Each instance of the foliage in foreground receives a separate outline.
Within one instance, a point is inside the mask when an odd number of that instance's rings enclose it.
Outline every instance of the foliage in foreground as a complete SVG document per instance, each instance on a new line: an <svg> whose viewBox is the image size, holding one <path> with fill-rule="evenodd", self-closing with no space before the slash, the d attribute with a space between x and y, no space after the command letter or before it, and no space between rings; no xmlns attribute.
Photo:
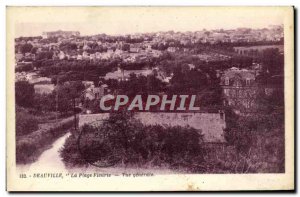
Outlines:
<svg viewBox="0 0 300 197"><path fill-rule="evenodd" d="M38 123L36 117L32 115L25 110L17 106L16 107L16 136L20 136L25 135L37 130L38 128Z"/></svg>
<svg viewBox="0 0 300 197"><path fill-rule="evenodd" d="M19 164L24 164L34 162L45 149L49 146L58 138L64 134L68 132L69 129L74 125L74 121L73 118L69 118L60 122L54 126L52 127L37 130L27 135L21 136L18 137L16 141L16 163Z"/></svg>
<svg viewBox="0 0 300 197"><path fill-rule="evenodd" d="M285 170L285 148L284 105L284 95L282 90L275 90L269 97L263 94L258 97L256 102L258 105L258 112L247 116L237 116L230 110L226 110L226 119L227 127L224 134L229 145L220 150L215 150L210 153L208 160L212 160L219 166L223 166L221 172L226 172L230 171L236 173L283 173Z"/></svg>
<svg viewBox="0 0 300 197"><path fill-rule="evenodd" d="M187 167L192 163L199 163L203 162L202 136L197 129L189 127L165 127L157 125L151 126L146 126L128 115L113 114L99 126L84 125L81 130L80 141L77 136L73 135L68 138L61 152L62 160L69 166L81 166L90 164L103 163L112 165L131 166L166 166L172 168Z"/></svg>
<svg viewBox="0 0 300 197"><path fill-rule="evenodd" d="M105 164L119 166L137 166L141 167L154 166L165 167L195 173L282 173L285 171L284 136L284 113L280 104L275 105L268 101L271 106L258 113L248 116L241 116L234 114L232 110L226 110L227 128L224 132L227 143L221 144L212 144L202 143L202 136L197 130L187 127L166 127L157 125L153 126L147 126L143 125L138 121L131 117L117 114L113 115L107 120L97 126L87 125L83 126L80 131L81 135L80 140L78 140L78 135L73 135L68 138L61 152L61 155L66 165L73 167L99 163L106 167ZM79 151L80 146L81 154Z"/></svg>

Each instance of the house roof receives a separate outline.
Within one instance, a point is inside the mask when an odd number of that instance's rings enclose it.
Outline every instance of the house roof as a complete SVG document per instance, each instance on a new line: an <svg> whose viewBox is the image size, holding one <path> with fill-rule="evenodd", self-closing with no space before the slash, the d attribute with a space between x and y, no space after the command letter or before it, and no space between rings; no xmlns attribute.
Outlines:
<svg viewBox="0 0 300 197"><path fill-rule="evenodd" d="M129 77L133 72L133 74L146 76L151 74L152 72L152 70L122 70L124 71L117 70L119 71L111 72L106 74L105 79L116 79L124 77Z"/></svg>
<svg viewBox="0 0 300 197"><path fill-rule="evenodd" d="M239 77L243 79L250 79L254 80L255 78L255 73L252 72L254 71L244 70L228 70L230 71L226 71L224 74L224 77L233 78Z"/></svg>

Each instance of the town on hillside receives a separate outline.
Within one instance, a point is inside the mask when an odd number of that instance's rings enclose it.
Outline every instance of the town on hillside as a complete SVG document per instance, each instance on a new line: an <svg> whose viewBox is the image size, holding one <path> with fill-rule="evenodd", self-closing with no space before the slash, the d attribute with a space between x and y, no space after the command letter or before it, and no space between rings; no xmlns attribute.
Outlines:
<svg viewBox="0 0 300 197"><path fill-rule="evenodd" d="M83 35L78 31L59 31L43 32L41 36L15 38L15 76L16 110L17 163L30 163L39 157L34 150L43 149L44 144L51 143L67 132L72 134L66 141L61 156L68 167L85 164L98 165L110 155L114 159L108 161L109 165L133 165L136 161L160 166L165 162L173 169L184 169L190 172L205 173L230 173L284 172L284 33L282 25L274 25L258 29L246 28L205 30L181 32L173 31L131 34L127 35L109 35L102 33L94 35ZM138 95L145 97L149 95L196 95L195 104L201 108L195 112L175 112L169 111L161 112L155 108L147 112L140 111L129 114L116 113L104 111L99 107L101 98L107 95L127 95L131 97ZM80 157L81 152L74 152L77 140L83 131L103 134L109 131L120 141L110 141L104 145L117 143L116 147L124 147L117 150L108 150L107 146L92 147L84 152L90 157ZM123 130L129 131L126 140L122 141L123 137L118 138L119 133L116 124L125 120ZM90 155L86 152L95 153L96 149L103 154ZM158 130L162 135L152 133ZM138 133L131 140L127 138ZM33 142L32 138L40 140ZM29 151L33 154L28 156Z"/></svg>

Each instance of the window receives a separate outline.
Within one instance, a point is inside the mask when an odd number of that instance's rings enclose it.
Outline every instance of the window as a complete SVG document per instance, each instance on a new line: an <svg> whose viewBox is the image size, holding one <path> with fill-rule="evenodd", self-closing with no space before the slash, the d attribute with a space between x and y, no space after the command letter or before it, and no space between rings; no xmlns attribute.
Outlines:
<svg viewBox="0 0 300 197"><path fill-rule="evenodd" d="M224 112L222 111L220 111L220 117L223 121L224 119Z"/></svg>
<svg viewBox="0 0 300 197"><path fill-rule="evenodd" d="M228 93L227 89L224 89L224 94L227 95Z"/></svg>
<svg viewBox="0 0 300 197"><path fill-rule="evenodd" d="M229 78L227 76L225 79L225 85L229 85Z"/></svg>
<svg viewBox="0 0 300 197"><path fill-rule="evenodd" d="M182 115L182 119L185 121L188 121L189 117L188 115Z"/></svg>
<svg viewBox="0 0 300 197"><path fill-rule="evenodd" d="M250 105L251 107L250 101L246 101L246 108L250 108Z"/></svg>
<svg viewBox="0 0 300 197"><path fill-rule="evenodd" d="M246 85L249 86L251 82L251 81L248 77L246 80Z"/></svg>

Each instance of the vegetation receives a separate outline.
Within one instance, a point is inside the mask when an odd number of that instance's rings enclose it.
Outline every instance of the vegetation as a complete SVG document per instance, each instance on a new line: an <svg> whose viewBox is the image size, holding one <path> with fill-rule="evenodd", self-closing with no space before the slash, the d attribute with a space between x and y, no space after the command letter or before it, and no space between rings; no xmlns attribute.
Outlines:
<svg viewBox="0 0 300 197"><path fill-rule="evenodd" d="M161 166L182 171L196 173L280 173L284 172L284 121L283 102L283 94L280 90L272 92L272 95L258 97L259 112L251 115L245 116L236 115L231 109L226 109L226 117L227 127L225 131L225 137L228 143L226 144L208 144L202 143L202 135L196 130L192 128L153 126L147 126L143 125L129 115L119 114L114 114L107 120L97 126L87 125L83 126L80 131L81 137L78 142L78 135L73 135L68 138L61 153L64 162L69 166L99 165L132 166L148 167L149 166Z"/></svg>
<svg viewBox="0 0 300 197"><path fill-rule="evenodd" d="M59 137L67 133L74 124L74 120L73 118L69 118L63 120L58 123L54 123L50 126L46 128L39 129L28 134L23 136L17 136L16 141L16 160L17 164L22 164L31 163L37 160L41 153L46 149Z"/></svg>
<svg viewBox="0 0 300 197"><path fill-rule="evenodd" d="M188 170L190 163L202 163L203 159L202 136L200 132L193 128L189 127L165 127L157 125L153 126L145 126L128 114L121 113L112 114L108 119L98 126L84 125L80 131L81 135L77 136L73 135L68 138L61 152L62 160L69 166L80 166L89 164L106 165L113 165L130 166L134 165L145 166L167 166L170 168L183 169ZM78 149L79 144L80 150Z"/></svg>
<svg viewBox="0 0 300 197"><path fill-rule="evenodd" d="M255 59L236 54L232 47L277 44L283 44L283 40L274 42L213 43L188 42L184 44L175 39L167 39L166 42L152 44L152 49L162 50L162 55L158 58L150 57L132 62L125 62L118 58L112 58L108 60L94 60L90 59L76 60L76 56L85 51L89 53L102 52L107 52L109 48L95 42L87 44L87 49L83 49L84 45L67 42L61 42L57 48L72 57L68 59L58 60L56 49L51 48L39 50L31 44L22 42L16 45L15 51L24 55L28 53L35 54L35 58L29 57L23 58L16 68L16 72L29 71L37 69L40 75L51 78L53 84L57 85L53 93L46 95L35 94L33 85L23 80L15 83L16 109L17 163L27 163L35 161L44 150L59 137L66 133L74 123L73 118L69 118L56 125L53 121L53 116L67 116L75 112L76 100L81 97L84 87L81 81L93 81L96 86L108 72L113 72L118 68L129 70L134 70L158 68L159 72L146 76L139 76L132 74L128 80L120 81L111 79L103 81L114 94L124 94L129 96L156 94L197 94L196 106L200 106L203 112L206 108L222 110L222 92L216 70L224 70L233 66L241 68L250 68ZM99 165L132 166L162 166L197 173L233 173L284 172L284 104L283 91L275 90L271 95L267 96L263 93L258 95L256 100L257 106L256 113L244 115L237 115L230 109L225 109L226 121L225 138L229 144L213 145L202 143L203 138L201 132L189 127L147 126L140 123L129 114L111 114L110 118L98 125L86 125L81 128L79 135L74 132L67 140L61 152L63 160L67 166ZM276 85L283 89L283 80L279 80L283 73L284 57L275 50L266 50L263 57L256 57L255 62L263 65L262 73L256 78L257 85L265 87ZM130 44L148 41L153 37L136 38L100 35L93 37L80 37L84 40L94 39L102 42L115 43L119 41L126 41L121 50L130 52ZM57 43L57 38L42 39L41 37L22 37L16 40L32 41L37 38L40 43ZM98 100L85 100L84 107L91 108L93 113L100 112ZM172 78L168 84L157 78L159 74ZM175 47L177 52L171 53L167 52L169 47ZM214 58L205 61L206 54ZM200 59L199 55L204 54L204 58ZM45 123L44 128L39 124ZM109 49L116 50L116 46Z"/></svg>
<svg viewBox="0 0 300 197"><path fill-rule="evenodd" d="M16 104L20 106L26 107L30 107L33 106L34 98L34 89L33 85L26 81L19 81L15 83L15 90Z"/></svg>
<svg viewBox="0 0 300 197"><path fill-rule="evenodd" d="M20 81L15 84L16 90L16 163L29 163L34 162L43 151L47 148L58 138L69 131L69 129L73 126L75 121L72 117L60 120L58 123L54 122L54 118L60 118L65 117L74 113L75 99L79 97L84 88L82 83L76 81L63 84L56 89L54 93L48 95L42 94L35 94L34 91L33 85L25 81ZM56 102L57 100L59 115L56 111Z"/></svg>
<svg viewBox="0 0 300 197"><path fill-rule="evenodd" d="M38 129L38 125L37 118L29 113L23 109L19 108L21 107L16 106L16 135L19 136L25 135L37 130Z"/></svg>
<svg viewBox="0 0 300 197"><path fill-rule="evenodd" d="M24 43L26 44L24 44L17 46L16 45L16 49L17 49L23 54L31 52L32 48L33 48L32 44Z"/></svg>
<svg viewBox="0 0 300 197"><path fill-rule="evenodd" d="M235 171L237 173L256 173L261 172L268 173L272 172L275 173L284 172L284 117L284 102L283 92L279 90L275 90L271 95L267 96L263 94L259 95L256 102L258 105L258 112L247 116L241 116L235 115L229 108L226 113L227 127L225 131L225 137L229 144L225 149L223 148L220 155L220 150L214 152L215 157L212 158L218 161L224 168L227 166L227 171L230 169ZM228 147L232 149L232 151L228 151Z"/></svg>
<svg viewBox="0 0 300 197"><path fill-rule="evenodd" d="M71 112L74 112L76 103L76 98L79 98L81 95L84 89L84 85L80 82L82 81L74 81L66 83L59 85L55 92L52 94L56 94L57 92L57 101L58 109L61 114L67 114Z"/></svg>

